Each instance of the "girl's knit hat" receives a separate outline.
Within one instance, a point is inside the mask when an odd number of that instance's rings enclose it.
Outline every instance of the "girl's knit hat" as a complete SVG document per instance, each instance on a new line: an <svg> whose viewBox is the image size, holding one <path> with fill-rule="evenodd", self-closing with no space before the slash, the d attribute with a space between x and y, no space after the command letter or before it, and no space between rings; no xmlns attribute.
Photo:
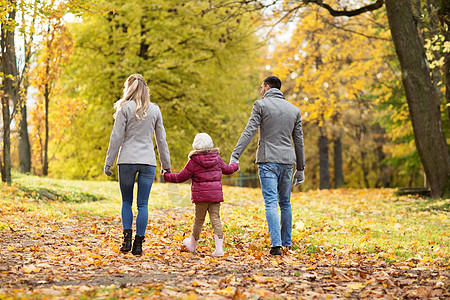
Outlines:
<svg viewBox="0 0 450 300"><path fill-rule="evenodd" d="M205 150L210 149L214 147L212 139L207 133L198 133L195 137L192 145L195 150Z"/></svg>

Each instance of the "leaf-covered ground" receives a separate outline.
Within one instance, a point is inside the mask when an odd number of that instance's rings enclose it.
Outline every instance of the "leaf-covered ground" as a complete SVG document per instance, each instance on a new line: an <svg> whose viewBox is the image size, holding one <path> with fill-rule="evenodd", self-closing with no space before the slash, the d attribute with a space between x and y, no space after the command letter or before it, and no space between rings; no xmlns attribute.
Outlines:
<svg viewBox="0 0 450 300"><path fill-rule="evenodd" d="M335 190L294 193L292 199L294 218L294 245L292 251L285 251L281 257L269 256L269 238L265 220L263 200L259 189L224 187L225 201L222 206L222 218L225 234L225 257L213 259L210 255L214 249L212 229L207 222L204 227L196 254L179 251L184 236L190 234L193 221L193 208L189 200L189 185L154 184L151 195L148 227L143 256L137 257L117 251L121 241L120 198L117 182L102 182L62 181L29 176L15 178L12 186L0 185L0 299L87 299L152 298L209 299L259 299L426 298L445 299L450 297L450 251L449 247L450 199L435 200L395 196L393 190Z"/></svg>

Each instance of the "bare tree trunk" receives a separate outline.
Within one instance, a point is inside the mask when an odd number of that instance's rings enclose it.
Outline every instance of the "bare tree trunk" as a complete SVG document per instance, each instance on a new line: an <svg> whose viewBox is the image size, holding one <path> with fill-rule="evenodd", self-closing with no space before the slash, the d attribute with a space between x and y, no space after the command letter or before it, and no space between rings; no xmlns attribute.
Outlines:
<svg viewBox="0 0 450 300"><path fill-rule="evenodd" d="M445 84L445 97L447 109L447 114L449 122L448 122L450 127L450 53L445 53L444 65L443 68ZM450 32L446 32L446 41L450 41Z"/></svg>
<svg viewBox="0 0 450 300"><path fill-rule="evenodd" d="M442 55L444 55L444 64L443 69L445 85L445 96L447 108L447 113L450 127L450 54L448 51ZM441 7L439 11L439 17L441 24L441 28L447 28L444 33L445 39L446 42L450 42L450 1L442 1Z"/></svg>
<svg viewBox="0 0 450 300"><path fill-rule="evenodd" d="M23 91L22 95L19 95L19 102L18 104L21 118L18 127L18 131L19 135L18 140L19 168L19 172L24 173L31 173L31 149L28 132L27 111L27 101L28 89L30 85L28 78L28 70L32 55L31 48L31 43L33 39L33 33L30 33L27 41L27 35L23 32L23 43L25 55L23 68L19 79L20 87ZM33 28L35 24L37 7L35 4L33 9L35 9L31 24ZM22 23L26 24L25 14L22 10Z"/></svg>
<svg viewBox="0 0 450 300"><path fill-rule="evenodd" d="M45 118L45 134L44 147L43 170L43 176L47 176L49 167L48 151L49 131L49 105L51 89L50 68L50 57L46 56L45 60L46 66L46 71L45 69L46 77L46 82L44 86L44 92ZM47 29L47 48L48 52L51 48L53 39L54 36L50 37L51 33L51 27L49 22Z"/></svg>
<svg viewBox="0 0 450 300"><path fill-rule="evenodd" d="M11 168L10 147L11 143L10 138L10 127L9 122L10 124L9 111L9 100L10 100L8 96L2 96L2 106L3 128L3 154L2 177L2 182L12 183L11 174ZM7 88L6 86L3 88L4 92Z"/></svg>
<svg viewBox="0 0 450 300"><path fill-rule="evenodd" d="M414 132L415 141L421 161L430 184L432 196L435 198L450 194L450 155L443 132L440 111L440 100L432 81L426 61L424 46L417 31L415 18L414 18L410 1L386 0L386 8L392 36L402 71L402 79Z"/></svg>
<svg viewBox="0 0 450 300"><path fill-rule="evenodd" d="M320 156L319 154L320 164L320 189L329 189L330 187L329 161L328 152L328 138L322 133L321 129L321 134L318 141L319 146L319 150Z"/></svg>
<svg viewBox="0 0 450 300"><path fill-rule="evenodd" d="M367 153L364 151L362 145L360 148L361 163L361 167L363 174L363 178L364 184L366 188L370 188L370 185L368 179L368 175L369 173L366 161L366 157Z"/></svg>
<svg viewBox="0 0 450 300"><path fill-rule="evenodd" d="M379 172L377 181L375 185L376 188L381 187L386 188L390 187L390 178L389 169L387 165L383 161L386 157L385 152L384 154L382 146L377 146L375 150L378 161L377 161Z"/></svg>
<svg viewBox="0 0 450 300"><path fill-rule="evenodd" d="M46 84L45 87L44 97L45 105L45 132L44 151L43 172L43 176L47 176L48 174L48 149L49 129L49 84Z"/></svg>
<svg viewBox="0 0 450 300"><path fill-rule="evenodd" d="M3 182L12 183L11 174L11 156L10 150L11 146L10 135L10 125L11 121L10 112L10 101L14 105L17 101L17 92L16 85L17 73L16 58L14 40L14 29L10 29L8 25L2 24L1 29L1 42L0 40L2 60L1 61L1 70L3 74L2 91L2 105L3 127L3 154L2 177ZM16 10L14 1L10 1L11 9L8 13L8 20L11 24L15 19Z"/></svg>
<svg viewBox="0 0 450 300"><path fill-rule="evenodd" d="M19 134L18 148L19 156L19 171L22 173L31 173L31 150L28 133L27 120L27 105L26 100L27 96L27 90L29 85L28 82L25 82L24 87L25 92L22 100L23 102L20 106L20 112L21 118L19 124L18 130Z"/></svg>
<svg viewBox="0 0 450 300"><path fill-rule="evenodd" d="M386 156L383 150L383 147L387 142L385 134L386 134L385 130L381 127L379 123L375 123L371 128L373 133L375 145L375 152L377 159L376 165L379 171L378 177L374 187L383 187L385 188L390 187L390 170L384 160Z"/></svg>
<svg viewBox="0 0 450 300"><path fill-rule="evenodd" d="M334 172L335 188L343 188L344 186L343 166L342 153L342 144L341 137L337 136L334 141Z"/></svg>

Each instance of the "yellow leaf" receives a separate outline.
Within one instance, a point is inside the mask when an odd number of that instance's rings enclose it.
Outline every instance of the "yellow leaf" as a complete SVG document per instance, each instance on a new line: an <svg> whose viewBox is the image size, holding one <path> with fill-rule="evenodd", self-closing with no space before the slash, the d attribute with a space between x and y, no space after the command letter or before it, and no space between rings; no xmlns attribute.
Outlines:
<svg viewBox="0 0 450 300"><path fill-rule="evenodd" d="M37 266L31 265L24 265L26 266L22 266L24 267L22 268L24 272L29 274L30 273L36 273L40 271L40 268L35 267Z"/></svg>
<svg viewBox="0 0 450 300"><path fill-rule="evenodd" d="M235 291L234 290L231 286L228 286L228 287L217 291L216 293L223 296L229 296L234 295Z"/></svg>
<svg viewBox="0 0 450 300"><path fill-rule="evenodd" d="M351 283L347 285L347 288L352 290L352 291L361 289L365 287L365 284L359 283Z"/></svg>
<svg viewBox="0 0 450 300"><path fill-rule="evenodd" d="M257 289L257 293L261 296L264 297L268 297L269 295L268 291L263 289L259 289L258 291Z"/></svg>
<svg viewBox="0 0 450 300"><path fill-rule="evenodd" d="M305 226L303 222L300 220L295 223L295 228L299 230L303 230Z"/></svg>

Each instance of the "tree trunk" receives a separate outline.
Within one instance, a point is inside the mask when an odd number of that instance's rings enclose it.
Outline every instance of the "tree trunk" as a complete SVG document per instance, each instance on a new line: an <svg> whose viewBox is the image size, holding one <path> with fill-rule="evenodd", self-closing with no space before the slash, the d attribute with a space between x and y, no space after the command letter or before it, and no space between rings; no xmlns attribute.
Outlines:
<svg viewBox="0 0 450 300"><path fill-rule="evenodd" d="M386 188L390 187L390 175L389 168L385 162L384 164L384 158L385 160L386 156L383 150L382 146L377 146L375 150L378 161L377 163L378 165L379 172L377 181L375 185L376 189L377 188L381 187Z"/></svg>
<svg viewBox="0 0 450 300"><path fill-rule="evenodd" d="M49 130L49 85L48 82L45 86L44 96L45 106L45 132L44 151L43 172L43 176L47 176L48 174L48 150Z"/></svg>
<svg viewBox="0 0 450 300"><path fill-rule="evenodd" d="M378 160L379 172L377 183L375 187L378 187L389 188L391 184L390 181L390 173L388 165L384 162L384 158L385 160L386 156L383 150L382 146L377 146L376 151L375 149Z"/></svg>
<svg viewBox="0 0 450 300"><path fill-rule="evenodd" d="M2 177L2 182L12 183L11 174L11 168L10 147L11 143L10 138L10 127L9 122L10 124L9 111L9 104L10 98L7 94L2 97L2 106L3 128L3 154ZM7 84L8 79L7 79L3 88L4 93L8 88Z"/></svg>
<svg viewBox="0 0 450 300"><path fill-rule="evenodd" d="M334 172L335 188L343 188L344 186L343 168L342 151L342 143L341 138L339 135L334 141Z"/></svg>
<svg viewBox="0 0 450 300"><path fill-rule="evenodd" d="M20 112L21 118L19 124L18 130L19 134L18 148L19 156L19 171L22 173L31 173L31 150L28 133L27 122L27 105L26 100L27 96L28 83L25 83L24 86L25 91L24 93L23 102L20 106Z"/></svg>
<svg viewBox="0 0 450 300"><path fill-rule="evenodd" d="M386 155L383 150L383 146L386 144L387 140L385 134L386 134L385 130L381 127L379 123L375 123L371 128L373 133L375 145L375 152L377 159L376 165L379 172L377 180L374 187L378 188L381 187L386 188L390 187L390 170L388 166L384 161L386 157Z"/></svg>
<svg viewBox="0 0 450 300"><path fill-rule="evenodd" d="M391 32L402 71L402 80L408 104L410 116L413 127L415 141L421 161L430 184L432 196L435 198L450 194L450 156L441 125L440 100L430 76L430 70L427 66L424 47L420 39L416 26L416 22L414 18L410 1L386 0L386 8Z"/></svg>
<svg viewBox="0 0 450 300"><path fill-rule="evenodd" d="M11 174L11 162L10 149L11 145L10 134L10 125L11 121L10 114L10 102L15 103L17 102L17 92L16 85L17 73L16 58L14 40L14 29L10 29L8 25L2 24L1 29L1 42L0 40L2 60L1 61L1 70L3 74L2 91L2 105L3 127L3 154L2 177L3 182L12 183ZM15 4L11 1L11 9L8 14L8 19L9 23L14 22L16 12L15 8Z"/></svg>
<svg viewBox="0 0 450 300"><path fill-rule="evenodd" d="M318 142L319 146L319 150L320 156L319 154L320 164L320 189L329 189L330 187L329 161L328 154L328 140L326 136L325 135L321 135Z"/></svg>
<svg viewBox="0 0 450 300"><path fill-rule="evenodd" d="M19 132L18 141L19 167L19 172L27 174L31 172L31 148L29 140L28 130L27 113L27 101L28 89L30 85L29 80L28 70L31 59L31 42L33 39L33 33L30 33L28 41L25 33L23 36L23 45L25 54L24 61L24 65L19 79L20 83L20 87L23 91L23 94L19 96L18 111L19 109L21 118L18 127L18 134ZM25 13L22 13L22 23L26 25ZM34 27L35 23L35 16L33 16L32 26ZM35 14L37 9L35 5Z"/></svg>
<svg viewBox="0 0 450 300"><path fill-rule="evenodd" d="M443 54L444 56L444 64L443 69L445 85L445 97L447 108L447 114L449 122L448 122L450 127L450 53L447 52ZM441 8L439 12L439 17L441 24L441 28L447 28L444 33L445 39L446 42L450 42L450 1L442 1Z"/></svg>
<svg viewBox="0 0 450 300"><path fill-rule="evenodd" d="M365 187L367 188L371 187L370 186L368 179L368 176L369 172L366 161L366 157L367 153L364 151L362 145L360 148L361 163L361 167L363 175L363 179Z"/></svg>
<svg viewBox="0 0 450 300"><path fill-rule="evenodd" d="M444 74L445 88L445 97L447 109L447 115L449 122L448 122L450 127L450 53L445 53L444 56L445 57L444 62L443 70ZM446 32L446 41L450 41L450 32Z"/></svg>

